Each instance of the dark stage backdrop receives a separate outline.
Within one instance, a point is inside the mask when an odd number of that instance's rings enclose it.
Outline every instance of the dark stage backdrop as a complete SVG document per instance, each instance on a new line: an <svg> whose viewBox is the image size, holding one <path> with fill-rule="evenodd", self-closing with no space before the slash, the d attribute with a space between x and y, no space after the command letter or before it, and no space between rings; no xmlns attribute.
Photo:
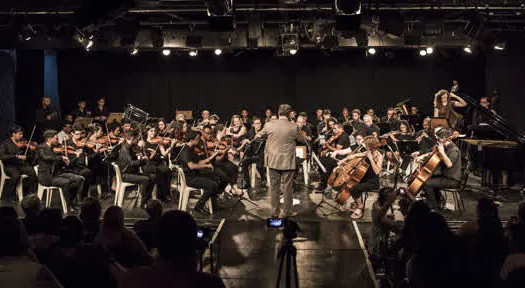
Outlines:
<svg viewBox="0 0 525 288"><path fill-rule="evenodd" d="M319 52L302 51L295 57L277 57L271 53L258 51L248 52L238 56L221 56L201 55L193 59L185 55L164 57L156 53L133 57L119 53L105 52L87 54L81 51L65 51L58 54L59 88L63 111L72 111L78 98L87 99L92 105L99 96L106 97L110 110L115 112L122 111L126 103L131 103L158 117L172 117L174 109L209 109L222 115L223 119L245 107L253 113L260 114L266 106L276 107L279 103L289 103L298 111L312 112L318 107L328 107L338 113L343 106L360 109L374 107L383 111L387 107L408 98L425 112L430 113L434 93L441 88L450 89L452 80L457 78L465 90L475 97L485 93L485 62L483 57L469 57L450 51L424 58L416 55L416 50L403 50L396 52L396 59L390 60L378 56L366 58L363 51L340 52L327 56Z"/></svg>
<svg viewBox="0 0 525 288"><path fill-rule="evenodd" d="M16 97L15 101L17 121L25 127L26 137L29 138L29 135L34 124L35 116L37 107L41 105L41 99L44 95L44 52L40 50L17 51L16 89Z"/></svg>

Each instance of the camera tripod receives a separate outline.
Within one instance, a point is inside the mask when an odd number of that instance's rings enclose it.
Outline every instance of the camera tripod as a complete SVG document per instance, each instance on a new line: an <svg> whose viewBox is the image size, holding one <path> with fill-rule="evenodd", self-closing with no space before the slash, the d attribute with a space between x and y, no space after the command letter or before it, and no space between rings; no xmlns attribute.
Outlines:
<svg viewBox="0 0 525 288"><path fill-rule="evenodd" d="M296 259L297 251L296 247L293 244L293 239L285 238L285 243L280 249L278 256L280 262L279 265L278 275L276 287L278 288L280 287L281 277L283 270L284 264L286 261L285 288L291 288L292 276L291 274L293 269L295 285L294 288L299 288L299 281L298 276Z"/></svg>

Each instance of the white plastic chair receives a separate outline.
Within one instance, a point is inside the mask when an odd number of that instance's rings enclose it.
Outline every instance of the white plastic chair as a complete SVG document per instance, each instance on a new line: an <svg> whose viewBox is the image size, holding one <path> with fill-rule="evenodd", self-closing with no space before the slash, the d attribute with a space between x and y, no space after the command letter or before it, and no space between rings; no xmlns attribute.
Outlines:
<svg viewBox="0 0 525 288"><path fill-rule="evenodd" d="M189 200L190 192L196 190L200 191L202 197L204 190L191 187L188 186L186 180L185 175L183 170L180 166L176 165L175 167L177 171L177 175L179 184L179 200L178 209L182 211L187 211L188 202ZM209 210L209 214L213 214L213 209L211 199L206 200L206 205Z"/></svg>
<svg viewBox="0 0 525 288"><path fill-rule="evenodd" d="M3 163L0 159L0 200L2 195L3 190L6 180L8 180L12 178L6 174ZM17 196L18 194L19 201L21 201L23 197L23 179L28 177L27 175L23 174L22 173L20 181L17 186L16 188Z"/></svg>
<svg viewBox="0 0 525 288"><path fill-rule="evenodd" d="M114 205L121 207L122 207L125 192L127 187L137 186L138 188L139 202L141 197L140 185L132 183L124 182L123 182L121 173L120 169L117 164L114 162L110 164L113 166L115 172L116 180L116 192Z"/></svg>
<svg viewBox="0 0 525 288"><path fill-rule="evenodd" d="M59 187L51 186L46 186L39 183L38 184L37 195L40 200L42 201L43 194L47 191L46 196L45 207L50 207L52 196L53 190L58 190L60 195L62 209L64 214L67 214L68 210L67 209L67 203L64 196L63 189ZM37 164L34 168L37 176L38 178L38 166Z"/></svg>

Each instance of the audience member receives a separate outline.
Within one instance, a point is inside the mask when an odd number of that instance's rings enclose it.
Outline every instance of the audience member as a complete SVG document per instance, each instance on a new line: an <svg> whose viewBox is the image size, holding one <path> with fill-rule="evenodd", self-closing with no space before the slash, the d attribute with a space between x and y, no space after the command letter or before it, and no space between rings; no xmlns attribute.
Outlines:
<svg viewBox="0 0 525 288"><path fill-rule="evenodd" d="M100 218L102 213L101 204L99 200L91 197L87 197L82 201L80 213L79 217L82 222L84 229L84 241L87 243L92 243L97 234L99 233L101 224Z"/></svg>
<svg viewBox="0 0 525 288"><path fill-rule="evenodd" d="M36 194L30 194L25 197L21 201L20 205L25 215L22 221L29 236L37 234L40 230L39 218L42 210L41 202Z"/></svg>
<svg viewBox="0 0 525 288"><path fill-rule="evenodd" d="M120 264L127 268L150 265L152 261L152 259L143 243L135 233L124 226L124 217L123 210L117 206L111 206L105 211L100 233L95 237L94 244L99 244L108 249Z"/></svg>
<svg viewBox="0 0 525 288"><path fill-rule="evenodd" d="M149 251L154 248L156 248L153 242L153 238L155 227L159 219L161 218L163 209L161 202L155 200L149 199L145 209L149 217L147 220L140 220L135 223L133 228L135 232L143 242Z"/></svg>
<svg viewBox="0 0 525 288"><path fill-rule="evenodd" d="M38 233L30 237L30 246L33 250L38 258L39 262L43 264L47 264L51 255L52 249L58 245L62 219L62 213L61 209L49 208L45 208L41 213L39 219L40 228Z"/></svg>
<svg viewBox="0 0 525 288"><path fill-rule="evenodd" d="M23 225L16 217L0 217L0 285L2 287L32 288L33 287L61 287L59 283L54 276L45 266L33 261L29 255L28 237Z"/></svg>
<svg viewBox="0 0 525 288"><path fill-rule="evenodd" d="M165 213L158 222L155 232L155 241L158 248L159 257L154 263L152 267L144 267L131 269L123 278L118 287L126 288L143 287L155 287L159 288L170 287L207 287L211 288L218 287L224 287L222 280L208 274L196 272L197 229L197 225L194 219L186 212L176 210Z"/></svg>

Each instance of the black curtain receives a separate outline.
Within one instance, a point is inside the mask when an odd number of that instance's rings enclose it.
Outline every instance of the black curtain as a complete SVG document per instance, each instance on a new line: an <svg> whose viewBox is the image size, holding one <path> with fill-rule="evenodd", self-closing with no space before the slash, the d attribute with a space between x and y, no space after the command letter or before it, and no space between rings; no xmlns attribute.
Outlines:
<svg viewBox="0 0 525 288"><path fill-rule="evenodd" d="M172 118L174 109L184 110L192 109L196 112L205 108L226 117L245 107L254 113L259 115L267 105L275 108L280 103L290 103L298 111L312 112L318 107L328 107L338 113L343 106L362 109L373 107L382 111L407 98L427 113L431 112L433 94L440 88L450 89L453 78L459 80L463 89L475 97L485 92L484 57L465 56L458 52L446 51L427 57L420 57L415 50L398 50L393 59L379 56L365 58L363 51L354 50L326 55L320 52L301 51L296 57L277 57L272 53L261 51L247 52L241 55L216 57L202 53L194 59L185 55L164 57L155 52L134 57L120 53L109 52L87 53L80 51L65 51L58 54L59 84L62 106L65 113L71 112L79 98L87 99L92 105L98 97L106 97L110 111L121 112L127 102L144 109L155 116Z"/></svg>
<svg viewBox="0 0 525 288"><path fill-rule="evenodd" d="M10 126L15 119L15 76L16 62L15 52L10 50L0 50L0 97L1 101L0 110L0 134L2 138L8 135L8 131Z"/></svg>
<svg viewBox="0 0 525 288"><path fill-rule="evenodd" d="M15 104L16 108L17 121L25 127L26 135L28 138L35 121L35 114L36 110L41 104L41 98L43 97L44 87L44 52L41 50L27 50L17 52L16 94Z"/></svg>

